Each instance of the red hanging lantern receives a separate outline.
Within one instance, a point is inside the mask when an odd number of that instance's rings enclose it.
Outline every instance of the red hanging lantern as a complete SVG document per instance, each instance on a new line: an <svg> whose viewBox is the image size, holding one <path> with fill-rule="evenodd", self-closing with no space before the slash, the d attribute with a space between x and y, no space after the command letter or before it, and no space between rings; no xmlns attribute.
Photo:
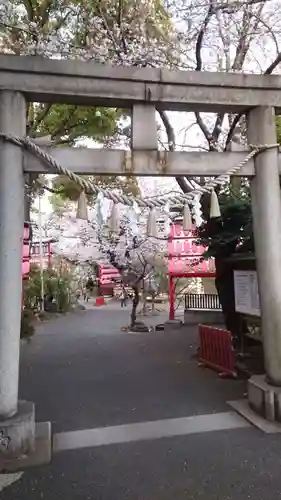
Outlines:
<svg viewBox="0 0 281 500"><path fill-rule="evenodd" d="M22 264L22 279L25 280L29 278L30 266L30 224L27 222L25 222L24 225L23 243Z"/></svg>

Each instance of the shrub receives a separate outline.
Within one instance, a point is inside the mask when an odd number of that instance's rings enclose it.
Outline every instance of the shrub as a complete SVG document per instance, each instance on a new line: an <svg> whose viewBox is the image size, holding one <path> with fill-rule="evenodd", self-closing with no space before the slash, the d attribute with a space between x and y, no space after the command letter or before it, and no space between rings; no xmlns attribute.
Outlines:
<svg viewBox="0 0 281 500"><path fill-rule="evenodd" d="M43 271L44 291L46 297L52 296L54 301L50 310L63 313L69 311L71 307L71 289L72 277L69 272L65 271L50 269L46 269ZM26 310L40 310L41 294L41 283L40 268L36 265L31 265L29 279L23 282L24 304Z"/></svg>
<svg viewBox="0 0 281 500"><path fill-rule="evenodd" d="M28 309L24 309L22 312L21 317L21 328L20 337L25 339L28 340L33 336L35 332L35 328L33 323L34 317L34 313L33 311Z"/></svg>

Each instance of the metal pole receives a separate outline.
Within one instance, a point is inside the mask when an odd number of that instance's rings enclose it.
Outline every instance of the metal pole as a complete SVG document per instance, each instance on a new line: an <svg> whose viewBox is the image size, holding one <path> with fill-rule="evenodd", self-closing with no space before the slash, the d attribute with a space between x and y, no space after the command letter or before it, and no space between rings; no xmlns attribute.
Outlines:
<svg viewBox="0 0 281 500"><path fill-rule="evenodd" d="M0 259L0 419L12 417L17 411L18 396L19 356L22 298L22 262L24 219L24 176L22 166L22 152L20 148L5 142L0 142L0 240L1 244ZM24 136L26 132L26 106L24 96L18 92L2 91L0 95L0 131L9 134Z"/></svg>
<svg viewBox="0 0 281 500"><path fill-rule="evenodd" d="M48 245L48 269L50 270L52 266L52 262L51 251L52 253L51 247L51 243L49 240Z"/></svg>
<svg viewBox="0 0 281 500"><path fill-rule="evenodd" d="M45 293L44 288L44 270L43 253L42 232L42 222L41 201L41 193L39 193L38 205L38 215L39 237L39 248L40 270L40 296L41 302L40 300L41 311L44 311L44 297Z"/></svg>
<svg viewBox="0 0 281 500"><path fill-rule="evenodd" d="M278 163L278 152L277 148L260 153L255 159L255 170L256 174L251 184L252 196L253 222L258 279L261 314L261 319L266 373L270 383L281 387L281 250L280 224L281 208ZM248 142L256 144L273 144L277 142L275 116L273 108L269 107L259 107L249 112L248 120Z"/></svg>

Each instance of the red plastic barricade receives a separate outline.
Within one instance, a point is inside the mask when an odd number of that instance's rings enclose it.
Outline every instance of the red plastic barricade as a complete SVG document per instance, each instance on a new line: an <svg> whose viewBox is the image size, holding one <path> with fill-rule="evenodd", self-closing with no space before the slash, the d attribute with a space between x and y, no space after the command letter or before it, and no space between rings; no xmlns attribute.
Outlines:
<svg viewBox="0 0 281 500"><path fill-rule="evenodd" d="M105 302L104 297L97 297L95 302L95 306L100 306L105 305Z"/></svg>
<svg viewBox="0 0 281 500"><path fill-rule="evenodd" d="M231 334L229 331L204 325L199 325L199 339L200 343L199 350L199 364L211 368L218 372L220 376L228 376L237 377L235 352L233 347Z"/></svg>

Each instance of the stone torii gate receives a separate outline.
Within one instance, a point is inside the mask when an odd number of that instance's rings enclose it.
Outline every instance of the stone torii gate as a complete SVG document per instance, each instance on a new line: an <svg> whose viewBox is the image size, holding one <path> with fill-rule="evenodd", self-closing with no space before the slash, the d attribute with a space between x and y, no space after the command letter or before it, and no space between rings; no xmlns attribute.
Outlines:
<svg viewBox="0 0 281 500"><path fill-rule="evenodd" d="M157 69L115 68L93 64L88 62L47 60L35 57L23 57L0 55L0 133L22 137L26 135L26 101L75 104L80 105L130 108L132 112L132 129L131 152L84 149L46 149L65 167L79 174L189 176L216 176L225 172L245 156L246 152L206 153L158 152L155 110L246 113L248 121L248 144L276 144L275 114L281 111L281 77L194 72L173 72ZM18 390L21 302L21 267L22 237L24 218L24 174L32 172L42 173L51 172L43 162L8 141L1 141L0 148L0 406L0 430L8 439L6 447L0 447L0 456L16 457L34 452L35 436L34 404L18 401ZM255 240L264 344L266 372L274 392L274 386L281 386L281 284L280 219L281 210L279 181L280 161L277 148L262 151L235 175L251 177Z"/></svg>

